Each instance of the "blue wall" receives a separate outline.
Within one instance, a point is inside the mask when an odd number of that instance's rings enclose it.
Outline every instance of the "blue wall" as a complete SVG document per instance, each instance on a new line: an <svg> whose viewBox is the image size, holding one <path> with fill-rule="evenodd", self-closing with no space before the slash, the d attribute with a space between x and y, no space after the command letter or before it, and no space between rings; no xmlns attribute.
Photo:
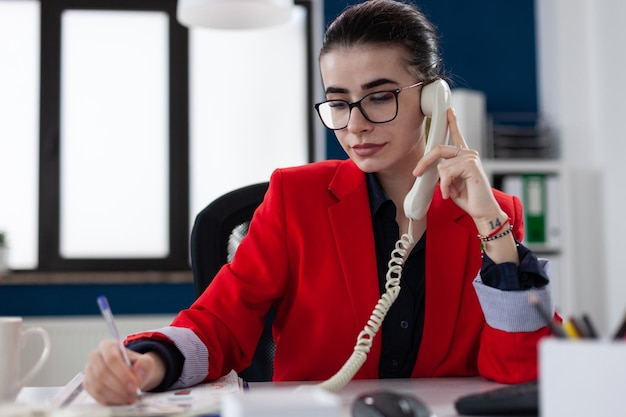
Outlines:
<svg viewBox="0 0 626 417"><path fill-rule="evenodd" d="M439 31L445 69L452 81L452 87L462 87L483 91L487 95L487 112L537 112L537 92L535 46L534 0L503 1L499 0L414 0L437 27ZM326 19L328 23L348 5L355 1L337 0L326 0ZM328 158L345 158L345 154L336 142L334 135L330 131L327 137Z"/></svg>
<svg viewBox="0 0 626 417"><path fill-rule="evenodd" d="M189 306L194 299L194 291L192 283L183 284L116 284L106 285L102 284L84 285L75 284L69 285L6 285L0 286L0 315L39 316L94 315L100 314L95 299L100 295L106 295L115 314L173 314Z"/></svg>
<svg viewBox="0 0 626 417"><path fill-rule="evenodd" d="M487 107L489 112L535 112L537 108L534 6L534 0L503 1L499 0L423 0L418 3L427 16L436 24L440 32L445 67L453 82L453 86L470 88L484 91L487 96ZM193 284L183 284L48 285L22 285L0 286L0 315L55 315L98 314L95 298L99 295L106 294L116 314L167 314L174 313L190 305L194 298ZM352 1L338 0L326 0L325 10L328 23ZM345 154L336 142L334 135L330 131L327 137L328 158L345 158Z"/></svg>

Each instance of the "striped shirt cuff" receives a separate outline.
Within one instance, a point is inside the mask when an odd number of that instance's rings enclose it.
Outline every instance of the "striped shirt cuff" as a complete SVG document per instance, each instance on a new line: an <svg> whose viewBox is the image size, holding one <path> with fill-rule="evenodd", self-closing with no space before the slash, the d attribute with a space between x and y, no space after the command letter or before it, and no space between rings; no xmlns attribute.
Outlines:
<svg viewBox="0 0 626 417"><path fill-rule="evenodd" d="M541 315L529 301L529 294L532 292L537 295L541 306L544 310L554 314L554 307L551 295L551 283L539 288L534 288L529 290L513 291L503 291L484 284L479 275L473 283L487 323L492 328L508 332L530 332L538 330L547 324ZM539 261L545 269L549 272L548 260L540 259Z"/></svg>

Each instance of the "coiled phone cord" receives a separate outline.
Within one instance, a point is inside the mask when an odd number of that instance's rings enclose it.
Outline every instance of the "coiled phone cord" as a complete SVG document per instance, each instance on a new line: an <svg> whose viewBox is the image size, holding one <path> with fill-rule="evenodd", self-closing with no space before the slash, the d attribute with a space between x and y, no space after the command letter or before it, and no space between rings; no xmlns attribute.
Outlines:
<svg viewBox="0 0 626 417"><path fill-rule="evenodd" d="M409 223L408 232L402 235L396 243L388 264L388 269L386 274L385 291L377 303L368 321L363 330L359 333L353 353L339 371L333 376L327 380L316 385L331 392L336 392L345 386L354 376L365 362L373 342L375 336L379 330L386 315L390 308L397 298L400 291L400 283L403 265L408 252L413 245L414 241L412 234L412 219L409 218Z"/></svg>

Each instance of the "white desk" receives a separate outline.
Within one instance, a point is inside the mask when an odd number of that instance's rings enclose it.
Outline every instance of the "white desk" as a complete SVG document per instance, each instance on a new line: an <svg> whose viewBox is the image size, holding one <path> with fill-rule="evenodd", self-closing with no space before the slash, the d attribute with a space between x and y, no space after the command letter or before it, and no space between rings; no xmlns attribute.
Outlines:
<svg viewBox="0 0 626 417"><path fill-rule="evenodd" d="M338 393L342 402L342 417L351 416L351 405L355 398L361 394L372 391L381 390L390 390L409 393L418 397L439 417L449 417L458 416L454 407L454 401L463 395L496 388L502 385L477 377L469 378L435 378L413 379L361 380L352 381ZM289 386L294 387L293 383L276 383L271 385L278 387ZM260 384L251 384L251 391L256 386L267 386L267 382Z"/></svg>
<svg viewBox="0 0 626 417"><path fill-rule="evenodd" d="M502 385L476 377L470 378L439 378L417 379L387 380L372 380L352 381L338 393L341 397L342 407L341 417L351 417L350 411L353 400L359 395L366 392L378 390L391 390L410 393L418 397L431 408L438 417L450 417L457 416L454 406L454 400L463 395L495 388ZM57 393L60 388L52 387L25 387L17 398L19 402L31 404L45 404ZM274 387L279 390L289 391L299 384L293 383L251 383L249 389Z"/></svg>

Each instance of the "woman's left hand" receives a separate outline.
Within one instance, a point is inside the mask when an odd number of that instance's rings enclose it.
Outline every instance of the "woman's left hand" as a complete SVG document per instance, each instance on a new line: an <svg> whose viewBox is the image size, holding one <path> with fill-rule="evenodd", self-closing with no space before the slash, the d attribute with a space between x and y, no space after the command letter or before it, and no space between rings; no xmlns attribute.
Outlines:
<svg viewBox="0 0 626 417"><path fill-rule="evenodd" d="M450 134L450 145L438 145L428 152L421 158L413 172L417 176L422 175L428 167L435 163L439 172L441 193L444 199L451 198L461 208L474 218L475 222L488 221L501 214L502 212L492 192L491 186L484 171L478 152L469 148L460 131L454 110L450 108L447 112L447 116Z"/></svg>

